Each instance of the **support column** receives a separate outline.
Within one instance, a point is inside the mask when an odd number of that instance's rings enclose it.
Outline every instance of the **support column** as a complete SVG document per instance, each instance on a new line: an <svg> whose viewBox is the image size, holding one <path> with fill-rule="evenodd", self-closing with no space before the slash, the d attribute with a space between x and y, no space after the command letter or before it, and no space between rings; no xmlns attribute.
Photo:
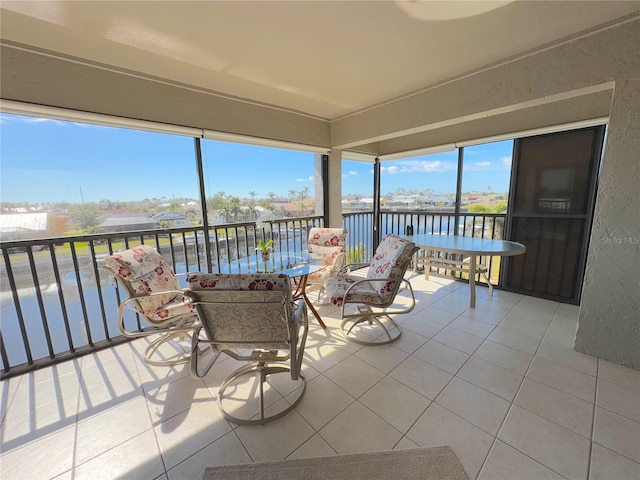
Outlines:
<svg viewBox="0 0 640 480"><path fill-rule="evenodd" d="M328 212L325 212L325 215L328 220L328 226L334 228L340 228L343 226L342 215L342 150L332 149L329 155L328 164L327 180L328 184Z"/></svg>
<svg viewBox="0 0 640 480"><path fill-rule="evenodd" d="M637 184L640 174L640 77L625 80L616 80L607 139L599 183L582 295L575 346L575 350L640 370L640 189Z"/></svg>

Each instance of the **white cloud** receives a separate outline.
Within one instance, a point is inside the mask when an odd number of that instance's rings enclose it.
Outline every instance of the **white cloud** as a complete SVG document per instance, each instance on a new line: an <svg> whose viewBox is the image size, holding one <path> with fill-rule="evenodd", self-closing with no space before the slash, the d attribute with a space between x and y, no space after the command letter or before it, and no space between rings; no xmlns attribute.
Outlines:
<svg viewBox="0 0 640 480"><path fill-rule="evenodd" d="M306 178L295 178L297 179L294 181L300 182L314 181L314 177L312 176L310 176Z"/></svg>
<svg viewBox="0 0 640 480"><path fill-rule="evenodd" d="M486 167L491 165L491 162L487 161L482 161L484 162L475 162L475 165L479 167Z"/></svg>
<svg viewBox="0 0 640 480"><path fill-rule="evenodd" d="M503 166L507 167L511 167L512 159L511 155L507 157L504 157L501 159Z"/></svg>
<svg viewBox="0 0 640 480"><path fill-rule="evenodd" d="M440 161L409 160L401 162L397 165L393 165L389 167L381 167L382 173L394 175L393 174L421 172L441 172L450 169L447 165Z"/></svg>
<svg viewBox="0 0 640 480"><path fill-rule="evenodd" d="M349 175L355 176L359 174L355 171L352 170L348 172L348 176Z"/></svg>

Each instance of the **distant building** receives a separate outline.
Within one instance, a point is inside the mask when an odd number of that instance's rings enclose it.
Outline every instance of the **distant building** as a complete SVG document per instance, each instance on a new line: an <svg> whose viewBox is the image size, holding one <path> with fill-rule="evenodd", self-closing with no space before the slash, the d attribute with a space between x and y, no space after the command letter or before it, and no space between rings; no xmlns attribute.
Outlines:
<svg viewBox="0 0 640 480"><path fill-rule="evenodd" d="M66 230L66 219L60 216L48 213L13 213L11 214L0 214L0 240L5 241L26 240L53 237L62 235Z"/></svg>
<svg viewBox="0 0 640 480"><path fill-rule="evenodd" d="M192 226L189 218L183 215L170 213L148 213L144 214L131 214L113 215L107 218L98 225L102 232L107 233L112 233L139 230L146 230L160 228L166 225L171 228L182 228Z"/></svg>

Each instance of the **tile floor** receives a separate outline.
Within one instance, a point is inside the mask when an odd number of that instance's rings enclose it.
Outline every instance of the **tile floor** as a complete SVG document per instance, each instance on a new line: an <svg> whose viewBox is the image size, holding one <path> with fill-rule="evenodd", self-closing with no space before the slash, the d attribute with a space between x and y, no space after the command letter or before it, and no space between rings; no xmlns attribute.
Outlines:
<svg viewBox="0 0 640 480"><path fill-rule="evenodd" d="M153 368L140 361L145 339L1 382L2 410L0 477L4 479L81 479L85 478L198 479L207 465L331 455L446 444L454 449L470 479L640 479L640 372L575 352L571 349L578 307L497 291L491 300L481 286L476 309L468 309L468 286L445 279L412 277L418 303L414 311L399 318L404 335L393 345L367 348L344 340L338 332L338 310L327 306L319 309L329 328L326 332L313 324L306 351L307 392L294 413L265 426L236 426L221 418L215 399L218 384L237 365L229 358L216 365L204 380L191 379L187 367ZM288 391L270 390L271 402L288 402Z"/></svg>

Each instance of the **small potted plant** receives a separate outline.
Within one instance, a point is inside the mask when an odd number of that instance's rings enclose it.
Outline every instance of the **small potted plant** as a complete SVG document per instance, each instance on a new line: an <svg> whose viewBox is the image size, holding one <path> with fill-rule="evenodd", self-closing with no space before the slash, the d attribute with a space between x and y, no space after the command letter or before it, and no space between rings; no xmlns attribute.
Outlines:
<svg viewBox="0 0 640 480"><path fill-rule="evenodd" d="M255 250L261 252L263 262L268 262L269 260L273 245L273 240L271 239L266 242L261 239L258 241L258 245Z"/></svg>

